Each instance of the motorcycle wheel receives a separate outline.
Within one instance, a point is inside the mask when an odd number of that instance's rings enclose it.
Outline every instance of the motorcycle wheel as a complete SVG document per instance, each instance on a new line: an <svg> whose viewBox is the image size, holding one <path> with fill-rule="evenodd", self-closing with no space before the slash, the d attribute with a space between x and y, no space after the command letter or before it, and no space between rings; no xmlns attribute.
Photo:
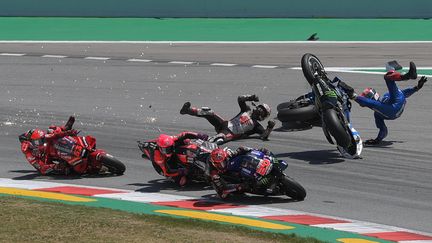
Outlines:
<svg viewBox="0 0 432 243"><path fill-rule="evenodd" d="M348 147L351 142L351 138L347 131L346 130L342 122L339 118L336 110L332 109L326 109L328 110L324 110L322 115L323 117L323 121L328 131L336 141L337 145L341 146L342 147Z"/></svg>
<svg viewBox="0 0 432 243"><path fill-rule="evenodd" d="M306 190L297 182L293 179L288 176L284 176L281 182L285 191L285 194L291 198L298 201L303 201L306 196Z"/></svg>
<svg viewBox="0 0 432 243"><path fill-rule="evenodd" d="M322 63L320 61L315 55L308 53L307 53L302 56L301 63L302 70L305 77L311 86L315 81L315 74L319 71L324 71L324 67Z"/></svg>
<svg viewBox="0 0 432 243"><path fill-rule="evenodd" d="M103 165L108 168L108 171L114 174L121 175L123 175L126 169L124 164L122 162L110 155L106 154L107 155L102 155L100 160L101 160L102 165Z"/></svg>
<svg viewBox="0 0 432 243"><path fill-rule="evenodd" d="M319 116L318 112L316 110L315 106L312 104L308 104L296 102L295 102L290 106L285 108L278 111L277 118L282 122L298 121L302 122L316 120Z"/></svg>

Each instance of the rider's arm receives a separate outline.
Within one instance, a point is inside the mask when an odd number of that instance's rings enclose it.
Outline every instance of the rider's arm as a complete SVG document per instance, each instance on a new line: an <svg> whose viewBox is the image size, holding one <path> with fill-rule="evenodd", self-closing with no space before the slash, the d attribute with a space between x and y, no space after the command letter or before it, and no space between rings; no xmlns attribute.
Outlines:
<svg viewBox="0 0 432 243"><path fill-rule="evenodd" d="M211 183L217 193L221 198L225 198L230 194L234 192L238 192L243 190L242 185L243 184L230 184L225 181L220 175L217 170L211 170L210 173L210 177Z"/></svg>
<svg viewBox="0 0 432 243"><path fill-rule="evenodd" d="M417 87L411 87L403 90L402 91L403 95L404 93L405 98L407 98L411 96L413 94L419 90L415 88Z"/></svg>
<svg viewBox="0 0 432 243"><path fill-rule="evenodd" d="M374 114L376 127L380 130L379 131L377 138L374 140L378 141L382 141L387 135L388 133L388 130L386 126L383 118L379 113L375 112Z"/></svg>
<svg viewBox="0 0 432 243"><path fill-rule="evenodd" d="M42 157L38 157L34 156L29 148L30 143L27 141L25 141L21 143L21 149L29 163L37 170L38 170L40 174L45 175L46 175L54 171L55 171L56 164L50 163L49 162L47 156Z"/></svg>
<svg viewBox="0 0 432 243"><path fill-rule="evenodd" d="M238 103L240 107L241 111L241 112L245 112L251 110L251 109L246 103L246 101L259 101L258 97L255 95L240 95L242 96L238 96Z"/></svg>
<svg viewBox="0 0 432 243"><path fill-rule="evenodd" d="M179 141L181 142L186 139L198 139L207 140L209 136L203 133L189 132L182 132L175 137L177 137L177 141Z"/></svg>
<svg viewBox="0 0 432 243"><path fill-rule="evenodd" d="M253 130L251 131L249 135L252 134L256 133L259 134L261 139L263 140L267 140L275 125L275 122L271 120L267 122L269 123L265 129L260 123L256 122L255 121L255 126Z"/></svg>

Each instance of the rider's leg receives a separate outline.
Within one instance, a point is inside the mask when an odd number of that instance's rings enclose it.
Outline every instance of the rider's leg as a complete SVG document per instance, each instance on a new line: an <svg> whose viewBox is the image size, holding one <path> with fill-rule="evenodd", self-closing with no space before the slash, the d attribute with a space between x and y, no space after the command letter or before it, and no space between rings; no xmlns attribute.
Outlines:
<svg viewBox="0 0 432 243"><path fill-rule="evenodd" d="M390 104L385 104L379 101L373 100L375 99L371 99L361 96L357 96L355 100L359 105L363 107L367 107L379 113L384 117L389 118L394 114L394 107Z"/></svg>
<svg viewBox="0 0 432 243"><path fill-rule="evenodd" d="M182 114L188 114L193 116L202 117L203 117L209 121L215 128L217 132L223 129L224 125L225 122L226 124L226 121L218 115L211 109L207 107L203 107L199 108L191 106L190 102L186 102L183 106L180 112Z"/></svg>

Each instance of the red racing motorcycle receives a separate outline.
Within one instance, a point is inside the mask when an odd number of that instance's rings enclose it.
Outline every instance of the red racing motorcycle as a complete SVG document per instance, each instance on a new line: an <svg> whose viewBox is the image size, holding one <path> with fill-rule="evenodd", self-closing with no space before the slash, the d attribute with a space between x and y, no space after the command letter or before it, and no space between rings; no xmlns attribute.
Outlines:
<svg viewBox="0 0 432 243"><path fill-rule="evenodd" d="M207 182L207 177L205 176L206 166L206 159L209 155L213 149L217 148L219 146L217 144L206 141L199 139L188 139L185 145L178 146L174 150L174 158L168 162L168 166L175 168L177 170L182 170L187 171L186 178L187 176L188 181ZM156 172L162 176L165 176L161 168L157 163L157 162L151 159L154 152L159 149L157 145L156 140L149 140L151 141L142 142L138 141L138 146L142 153L142 157L151 161L152 165ZM181 178L170 178L176 181Z"/></svg>
<svg viewBox="0 0 432 243"><path fill-rule="evenodd" d="M109 173L118 175L122 175L125 171L125 165L120 161L102 149L96 149L96 139L92 136L78 136L77 132L73 133L67 131L71 131L74 120L72 116L66 125L61 127L53 127L60 130L56 131L65 134L71 134L52 139L44 139L40 144L34 144L35 140L31 139L32 131L39 129L34 129L19 136L19 140L21 143L21 150L25 153L27 158L32 165L41 173L41 166L47 166L51 168L59 168L60 174L68 174L72 172L76 174L98 174ZM49 130L48 135L54 132Z"/></svg>

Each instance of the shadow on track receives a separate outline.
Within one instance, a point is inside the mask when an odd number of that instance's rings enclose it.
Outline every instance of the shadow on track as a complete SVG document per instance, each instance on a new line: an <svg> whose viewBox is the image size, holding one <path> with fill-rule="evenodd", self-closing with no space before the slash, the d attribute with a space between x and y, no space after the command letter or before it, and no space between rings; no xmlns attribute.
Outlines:
<svg viewBox="0 0 432 243"><path fill-rule="evenodd" d="M208 200L234 204L251 205L266 205L276 203L290 203L299 202L297 201L289 198L285 196L265 196L249 194L236 194L231 196L224 200L220 199L216 194L208 194L202 196L203 199Z"/></svg>
<svg viewBox="0 0 432 243"><path fill-rule="evenodd" d="M382 141L378 144L374 145L369 145L365 144L363 145L367 148L392 148L391 146L395 143L405 143L402 141Z"/></svg>
<svg viewBox="0 0 432 243"><path fill-rule="evenodd" d="M102 178L113 177L117 177L117 175L109 174L96 174L80 175L76 174L64 175L41 175L37 172L32 170L12 170L8 172L15 173L22 173L27 175L16 176L18 177L14 177L11 179L18 180L31 180L36 179L57 180L70 180L86 178Z"/></svg>
<svg viewBox="0 0 432 243"><path fill-rule="evenodd" d="M295 152L276 154L275 156L279 158L287 157L288 158L306 161L313 165L328 164L340 163L345 161L345 159L335 150L317 150L315 151L309 151Z"/></svg>
<svg viewBox="0 0 432 243"><path fill-rule="evenodd" d="M156 180L151 180L146 183L137 183L127 184L132 186L143 187L136 190L134 191L143 192L159 192L162 190L185 191L199 191L212 189L213 188L209 185L203 182L189 182L183 187L181 187L174 182L166 179L154 179Z"/></svg>

